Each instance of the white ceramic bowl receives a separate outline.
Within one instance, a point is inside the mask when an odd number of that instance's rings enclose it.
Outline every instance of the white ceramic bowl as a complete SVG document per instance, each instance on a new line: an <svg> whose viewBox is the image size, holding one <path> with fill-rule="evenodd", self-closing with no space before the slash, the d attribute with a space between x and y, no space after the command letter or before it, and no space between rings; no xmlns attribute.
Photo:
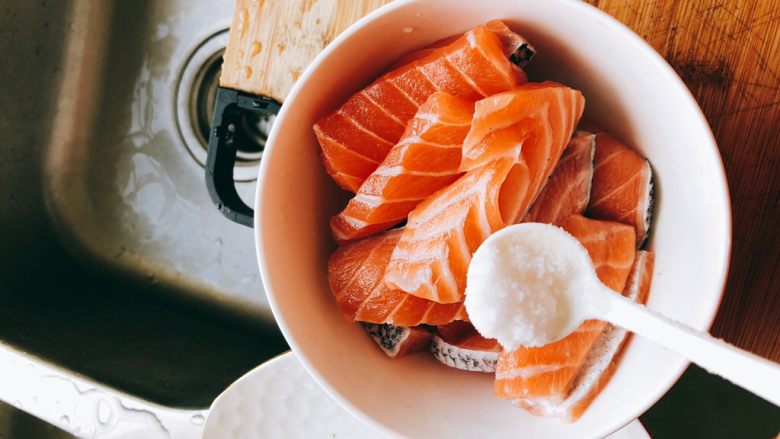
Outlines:
<svg viewBox="0 0 780 439"><path fill-rule="evenodd" d="M378 75L399 55L492 19L502 19L528 39L540 52L527 69L532 80L552 79L584 91L587 115L630 143L650 159L657 177L656 212L650 246L658 254L648 306L699 329L708 329L719 306L728 266L731 230L729 200L722 164L713 136L697 104L670 66L648 45L620 23L585 3L561 0L406 0L401 0L375 11L345 31L308 67L289 96L273 128L260 171L256 221L256 241L262 277L274 314L289 344L315 379L336 399L360 418L386 433L417 437L603 437L640 415L667 391L688 364L685 360L638 337L630 343L611 382L579 421L567 426L557 420L535 417L492 396L491 376L449 369L424 354L398 360L388 360L358 326L343 321L326 283L326 262L334 247L329 235L328 218L343 206L347 198L327 176L321 164L312 124Z"/></svg>

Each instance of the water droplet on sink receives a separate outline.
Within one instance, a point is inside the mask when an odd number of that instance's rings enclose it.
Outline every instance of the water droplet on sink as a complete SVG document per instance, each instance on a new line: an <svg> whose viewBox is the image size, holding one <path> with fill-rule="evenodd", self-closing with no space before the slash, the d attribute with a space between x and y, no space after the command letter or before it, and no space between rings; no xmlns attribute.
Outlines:
<svg viewBox="0 0 780 439"><path fill-rule="evenodd" d="M412 33L414 30L414 28L410 27L405 27L401 30L405 33Z"/></svg>
<svg viewBox="0 0 780 439"><path fill-rule="evenodd" d="M237 54L239 59L244 58L245 54L246 53L242 50L238 50L238 53Z"/></svg>
<svg viewBox="0 0 780 439"><path fill-rule="evenodd" d="M70 420L68 416L64 415L62 417L61 415L60 421L63 425L67 426L70 424Z"/></svg>
<svg viewBox="0 0 780 439"><path fill-rule="evenodd" d="M203 424L205 420L204 416L197 414L198 415L193 415L191 418L191 422L196 425L201 425Z"/></svg>
<svg viewBox="0 0 780 439"><path fill-rule="evenodd" d="M100 400L98 404L97 411L97 417L99 422L104 425L110 422L113 415L113 410L111 406L108 402L104 400Z"/></svg>
<svg viewBox="0 0 780 439"><path fill-rule="evenodd" d="M252 68L249 66L245 66L244 69L244 75L246 79L249 79L252 75Z"/></svg>
<svg viewBox="0 0 780 439"><path fill-rule="evenodd" d="M167 37L170 33L170 28L167 24L163 23L157 26L155 30L155 39L161 39Z"/></svg>

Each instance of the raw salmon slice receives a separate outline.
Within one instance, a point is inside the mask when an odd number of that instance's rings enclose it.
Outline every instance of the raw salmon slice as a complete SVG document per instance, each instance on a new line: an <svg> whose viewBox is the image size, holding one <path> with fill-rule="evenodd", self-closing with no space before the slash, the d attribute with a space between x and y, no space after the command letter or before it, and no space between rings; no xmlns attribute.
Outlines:
<svg viewBox="0 0 780 439"><path fill-rule="evenodd" d="M586 360L588 353L605 328L607 323L595 320L590 320L583 323L578 329L568 336L556 342L540 347L528 348L524 347L512 352L501 352L497 366L494 393L499 397L507 399L544 398L551 402L561 402L566 398L578 373ZM593 261L599 279L608 287L618 292L622 292L635 258L635 234L633 228L619 223L588 219L579 215L573 215L563 222L563 228L582 243Z"/></svg>
<svg viewBox="0 0 780 439"><path fill-rule="evenodd" d="M494 20L487 23L486 25L501 41L504 48L504 55L511 61L514 66L521 68L528 64L532 57L536 54L536 50L520 35L511 30L502 20ZM441 39L423 48L411 52L398 59L390 68L393 69L423 58L431 53L436 49L447 45L461 37L461 34ZM522 78L526 77L522 69L516 69L520 72Z"/></svg>
<svg viewBox="0 0 780 439"><path fill-rule="evenodd" d="M474 106L473 102L457 97L445 92L434 92L420 108L414 118L410 121L402 138L390 151L379 167L362 183L356 195L342 212L332 218L330 224L334 238L340 242L359 238L388 229L403 220L425 197L455 181L462 174L458 171L460 163L462 143L470 127Z"/></svg>
<svg viewBox="0 0 780 439"><path fill-rule="evenodd" d="M393 253L385 275L385 281L390 286L422 298L442 303L462 303L467 270L471 257L481 243L490 235L513 221L515 217L507 217L507 206L514 204L503 200L514 200L524 184L513 179L512 172L515 166L511 160L498 160L486 166L467 173L449 186L429 196L410 213L402 235Z"/></svg>
<svg viewBox="0 0 780 439"><path fill-rule="evenodd" d="M444 47L437 48L426 56L383 75L370 85L353 96L336 111L318 121L313 127L321 147L321 154L326 170L342 188L356 192L362 183L378 166L403 134L406 124L431 94L437 91L445 91L463 98L475 100L516 87L524 79L524 75L519 75L504 53L502 42L487 26L481 25Z"/></svg>
<svg viewBox="0 0 780 439"><path fill-rule="evenodd" d="M390 286L422 298L442 303L462 302L467 268L474 250L491 234L523 216L555 168L582 111L584 100L579 92L554 83L524 85L515 90L485 99L476 103L474 118L463 148L465 161L469 138L481 138L470 151L483 150L477 157L482 166L477 168L461 167L470 171L450 186L435 193L421 203L409 214L408 223L389 264L385 279ZM495 123L493 134L500 133L498 137L490 134L480 137L486 123ZM526 98L542 109L522 103ZM501 153L512 148L513 154ZM526 115L514 113L525 110ZM566 130L565 137L558 134Z"/></svg>
<svg viewBox="0 0 780 439"><path fill-rule="evenodd" d="M388 232L341 246L330 258L328 266L328 279L330 287L343 314L348 320L375 323L385 323L407 327L421 324L442 325L453 321L468 319L462 303L444 305L416 297L395 289L389 288L383 281L383 276L392 252L402 234L402 230L393 230Z"/></svg>
<svg viewBox="0 0 780 439"><path fill-rule="evenodd" d="M524 218L522 222L535 222L559 225L571 215L583 213L589 202L594 165L595 135L583 133L576 135L570 141L550 178Z"/></svg>
<svg viewBox="0 0 780 439"><path fill-rule="evenodd" d="M498 158L510 158L518 162L523 158L531 167L540 168L547 162L554 162L566 146L582 114L585 102L582 94L578 91L554 82L525 84L507 92L499 93L477 102L471 128L464 142L461 169L467 171L481 166ZM542 185L544 180L540 174L533 181L535 185Z"/></svg>
<svg viewBox="0 0 780 439"><path fill-rule="evenodd" d="M480 372L494 372L496 364L501 347L495 339L487 339L481 336L470 323L457 321L443 326L436 327L433 337L429 346L429 350L436 359L444 364L457 369Z"/></svg>
<svg viewBox="0 0 780 439"><path fill-rule="evenodd" d="M463 36L458 34L438 40L422 48L410 52L400 57L390 66L390 70L396 69L421 59L431 54L437 49L444 47L452 43Z"/></svg>
<svg viewBox="0 0 780 439"><path fill-rule="evenodd" d="M626 330L608 324L606 328L595 342L587 356L583 366L575 378L571 392L562 403L551 402L548 398L526 398L514 402L519 406L538 416L559 417L563 422L572 423L579 419L607 384L613 375L624 346L628 339L629 334ZM647 251L638 251L625 288L623 295L639 303L645 303L650 289L654 264L654 253Z"/></svg>
<svg viewBox="0 0 780 439"><path fill-rule="evenodd" d="M647 235L651 222L653 202L653 182L652 171L648 161L631 149L609 134L603 132L596 135L595 165L590 200L586 214L595 218L621 222L632 226L636 229L637 247L641 246Z"/></svg>
<svg viewBox="0 0 780 439"><path fill-rule="evenodd" d="M363 323L364 328L368 334L377 344L384 353L392 358L396 358L422 351L430 342L432 335L428 330L418 327L402 327L389 324L383 324Z"/></svg>
<svg viewBox="0 0 780 439"><path fill-rule="evenodd" d="M608 325L607 329L596 342L594 347L589 354L583 367L575 380L572 392L561 407L557 411L557 416L566 422L574 422L579 419L593 401L608 383L615 371L619 357L630 335L625 329ZM645 303L650 290L654 264L654 253L646 251L639 251L625 290L623 294L638 303Z"/></svg>

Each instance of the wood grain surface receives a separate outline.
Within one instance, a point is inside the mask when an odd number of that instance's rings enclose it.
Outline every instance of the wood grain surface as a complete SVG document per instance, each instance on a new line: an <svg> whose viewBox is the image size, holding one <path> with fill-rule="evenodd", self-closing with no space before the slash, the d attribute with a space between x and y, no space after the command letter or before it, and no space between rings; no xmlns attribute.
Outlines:
<svg viewBox="0 0 780 439"><path fill-rule="evenodd" d="M673 66L699 102L715 134L725 165L731 193L734 223L732 261L726 293L712 331L716 336L763 356L780 362L780 0L587 0L593 5L605 11L625 24L647 41ZM323 28L322 24L290 20L289 38L280 44L290 47L306 39L306 57L300 66L279 65L280 73L273 71L274 57L252 59L254 33L273 32L273 27L282 25L272 21L265 30L258 27L261 20L251 21L252 8L284 4L287 9L272 13L301 14L294 5L318 3L316 0L296 0L288 3L275 1L238 0L230 44L226 54L222 85L282 99L306 64L351 21L382 4L386 0L370 0L361 7L346 8L349 12L331 26ZM340 0L321 0L331 15ZM344 4L361 5L359 1L344 0ZM273 45L263 50L283 51ZM318 30L306 35L301 28ZM243 68L246 64L252 68L250 74ZM263 81L263 71L270 75Z"/></svg>
<svg viewBox="0 0 780 439"><path fill-rule="evenodd" d="M220 81L221 86L273 98L282 102L304 69L317 54L344 29L371 11L388 2L387 0L237 0L233 15L228 45L226 49Z"/></svg>

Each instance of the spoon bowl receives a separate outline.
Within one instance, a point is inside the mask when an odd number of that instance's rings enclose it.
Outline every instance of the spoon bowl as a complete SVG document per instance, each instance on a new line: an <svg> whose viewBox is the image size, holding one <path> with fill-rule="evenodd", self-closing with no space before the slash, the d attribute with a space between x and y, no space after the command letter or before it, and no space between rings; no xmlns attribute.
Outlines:
<svg viewBox="0 0 780 439"><path fill-rule="evenodd" d="M594 316L592 307L599 305L590 301L592 289L605 288L597 278L594 265L585 247L567 232L553 225L537 223L524 223L507 227L492 235L475 252L468 269L465 305L472 323L484 337L497 339L506 350L514 350L521 346L542 346L561 339L573 332L585 320Z"/></svg>

